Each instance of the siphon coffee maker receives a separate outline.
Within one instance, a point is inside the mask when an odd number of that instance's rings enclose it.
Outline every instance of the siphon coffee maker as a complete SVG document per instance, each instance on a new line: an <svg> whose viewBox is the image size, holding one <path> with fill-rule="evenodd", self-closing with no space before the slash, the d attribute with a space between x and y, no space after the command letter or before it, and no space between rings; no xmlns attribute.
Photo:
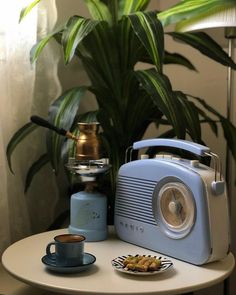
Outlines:
<svg viewBox="0 0 236 295"><path fill-rule="evenodd" d="M83 122L78 123L79 133L78 137L63 129L59 129L43 119L37 116L32 116L31 121L39 125L50 129L75 141L76 143L76 152L75 157L69 158L66 168L72 173L79 176L82 183L84 183L84 190L72 194L70 202L70 223L68 229L70 233L82 235L86 237L86 241L95 241L106 240L108 231L107 228L107 196L97 191L98 177L108 172L110 168L109 159L104 157L104 149L99 134L99 129L100 125L98 122L82 123Z"/></svg>

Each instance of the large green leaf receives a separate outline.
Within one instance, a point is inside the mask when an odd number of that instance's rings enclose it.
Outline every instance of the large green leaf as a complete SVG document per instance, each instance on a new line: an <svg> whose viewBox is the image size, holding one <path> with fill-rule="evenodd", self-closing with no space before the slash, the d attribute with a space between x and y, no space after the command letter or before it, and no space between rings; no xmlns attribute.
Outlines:
<svg viewBox="0 0 236 295"><path fill-rule="evenodd" d="M112 23L112 17L111 13L108 8L108 6L101 1L99 0L85 0L87 6L91 15L94 20L105 21L110 24ZM114 2L113 0L112 2Z"/></svg>
<svg viewBox="0 0 236 295"><path fill-rule="evenodd" d="M116 132L116 135L120 137L122 133L123 128L122 127L123 124L122 119L122 109L119 101L115 98L113 94L109 92L109 89L104 88L104 89L100 87L100 88L91 89L96 96L97 101L99 106L99 113L101 114L102 111L103 115L103 116L108 118L113 130L113 132Z"/></svg>
<svg viewBox="0 0 236 295"><path fill-rule="evenodd" d="M35 175L39 172L41 168L45 166L46 164L50 162L48 155L49 154L42 154L44 155L40 156L38 160L33 163L27 173L25 184L25 193L27 192Z"/></svg>
<svg viewBox="0 0 236 295"><path fill-rule="evenodd" d="M90 57L82 56L84 57L81 57L83 64L85 70L90 80L93 85L100 85L101 88L106 88L108 83L107 78L104 73L105 72L99 71L100 67L97 67L92 58Z"/></svg>
<svg viewBox="0 0 236 295"><path fill-rule="evenodd" d="M120 166L121 162L119 161L120 157L119 152L120 152L117 144L119 140L119 136L118 138L115 132L114 134L114 128L112 128L111 121L110 121L108 116L107 116L103 114L107 112L104 112L102 108L99 108L98 120L102 126L103 130L102 138L104 146L109 156L109 160L112 165L112 166L109 172L110 179L110 183L112 194L110 197L114 198L115 194L116 187L115 186L116 184L117 172Z"/></svg>
<svg viewBox="0 0 236 295"><path fill-rule="evenodd" d="M165 51L164 62L164 64L171 64L180 65L184 66L189 69L192 70L196 71L196 69L194 65L193 65L191 61L182 55L177 53L171 53L167 51Z"/></svg>
<svg viewBox="0 0 236 295"><path fill-rule="evenodd" d="M129 70L132 70L137 62L140 60L140 57L143 53L144 50L146 54L146 51L136 34L135 34L130 21L129 18L124 16L125 17L122 17L118 24L117 35L117 43L118 49L120 53L120 64L121 72L124 73Z"/></svg>
<svg viewBox="0 0 236 295"><path fill-rule="evenodd" d="M69 158L75 158L76 156L76 142L69 139L66 139L62 144L61 150L61 154L62 164L65 166L63 167L67 167L66 165L68 164L69 160ZM79 176L78 174L70 173L72 172L68 169L66 169L64 170L70 185L72 186L80 181ZM77 124L74 124L72 127L70 132L75 136L78 137L79 135L79 129Z"/></svg>
<svg viewBox="0 0 236 295"><path fill-rule="evenodd" d="M186 123L186 127L189 134L193 141L197 142L201 142L201 128L198 110L193 102L189 101L187 97L183 92L177 91L175 93L176 97L180 102L182 106L181 108L184 110L182 113L184 117L183 119Z"/></svg>
<svg viewBox="0 0 236 295"><path fill-rule="evenodd" d="M174 95L169 81L167 77L158 73L152 69L150 70L140 70L136 72L137 77L143 87L151 97L153 101L165 116L174 129L178 138L185 138L186 125L181 111L181 106L179 102Z"/></svg>
<svg viewBox="0 0 236 295"><path fill-rule="evenodd" d="M184 42L198 50L203 54L220 63L223 65L233 67L231 68L236 69L236 64L227 54L210 36L203 32L187 33L182 33L172 32L167 34L171 35L171 36L176 39Z"/></svg>
<svg viewBox="0 0 236 295"><path fill-rule="evenodd" d="M163 63L167 65L168 64L180 65L185 67L191 70L197 71L197 70L190 60L178 53L171 53L167 51L165 51L164 59ZM153 64L151 59L149 55L145 52L140 55L139 61L146 63Z"/></svg>
<svg viewBox="0 0 236 295"><path fill-rule="evenodd" d="M91 111L84 113L78 115L76 121L79 122L84 122L86 123L99 121L97 119L98 110L94 110L96 111Z"/></svg>
<svg viewBox="0 0 236 295"><path fill-rule="evenodd" d="M113 25L117 23L118 19L119 11L119 5L121 1L119 0L100 0L97 8L96 6L98 1L94 0L90 1L91 0L84 0L87 1L87 6L90 12L91 16L95 19L104 20ZM107 11L108 8L108 13ZM109 14L110 12L110 16Z"/></svg>
<svg viewBox="0 0 236 295"><path fill-rule="evenodd" d="M64 30L62 36L62 43L64 51L65 62L67 63L71 61L71 60L74 55L76 49L79 44L95 27L100 22L87 19L77 16L73 16L73 17L69 19L67 27Z"/></svg>
<svg viewBox="0 0 236 295"><path fill-rule="evenodd" d="M154 118L159 118L163 115L156 105L147 93L146 91L140 88L140 84L137 79L134 71L130 71L125 75L123 79L122 105L121 106L122 111L120 114L120 120L122 123L123 128L120 141L122 141L127 145L131 145L133 142L142 138L148 126Z"/></svg>
<svg viewBox="0 0 236 295"><path fill-rule="evenodd" d="M125 121L126 123L126 131L123 136L126 142L130 145L137 140L141 140L143 137L149 125L155 120L157 120L163 116L162 112L161 112L147 93L139 91L136 96L136 100L133 104L133 107L131 107L131 102L129 102L129 111L127 110L126 114L126 118L129 118Z"/></svg>
<svg viewBox="0 0 236 295"><path fill-rule="evenodd" d="M37 4L42 0L36 0L34 1L27 6L28 7L23 8L20 14L20 18L19 21L23 21L22 20Z"/></svg>
<svg viewBox="0 0 236 295"><path fill-rule="evenodd" d="M170 24L176 23L185 19L190 19L196 16L203 14L206 16L216 11L223 10L231 7L235 7L236 5L235 0L183 0L181 1L175 5L159 13L158 16L164 26L168 26Z"/></svg>
<svg viewBox="0 0 236 295"><path fill-rule="evenodd" d="M110 28L106 22L100 22L88 36L83 40L83 44L82 51L80 47L79 50L82 56L82 61L83 59L84 55L87 63L90 57L89 67L88 69L93 71L92 75L93 74L101 75L101 79L104 81L105 87L111 92L111 96L116 98L121 97L120 94L122 79L120 73L120 66L119 53L116 44L116 39L115 32L112 30ZM100 86L94 78L93 83L95 85Z"/></svg>
<svg viewBox="0 0 236 295"><path fill-rule="evenodd" d="M49 111L49 119L50 123L51 123L57 127L62 128L69 131L73 123L79 107L80 101L86 91L87 87L83 86L81 87L76 87L71 89L67 91L62 95L50 106ZM56 172L58 171L60 160L61 152L61 148L64 138L61 136L49 130L47 138L47 147L51 163Z"/></svg>
<svg viewBox="0 0 236 295"><path fill-rule="evenodd" d="M145 13L140 11L135 13L128 16L130 20L135 33L147 51L158 71L160 72L162 71L162 67L164 55L164 41L163 28L156 16L156 12L149 12Z"/></svg>
<svg viewBox="0 0 236 295"><path fill-rule="evenodd" d="M48 42L54 38L57 38L58 34L58 33L62 32L65 28L65 24L62 25L56 28L53 32L49 34L38 42L33 46L30 52L30 57L31 63L35 62L38 58L40 54L44 48L48 43Z"/></svg>
<svg viewBox="0 0 236 295"><path fill-rule="evenodd" d="M13 173L13 171L11 161L11 156L15 149L22 140L38 127L34 124L30 122L23 126L13 135L8 144L6 152L8 164L11 172Z"/></svg>
<svg viewBox="0 0 236 295"><path fill-rule="evenodd" d="M112 23L113 25L117 24L119 16L119 4L118 2L120 1L114 0L109 0L107 1L107 0L105 1L109 10L111 14L112 19Z"/></svg>
<svg viewBox="0 0 236 295"><path fill-rule="evenodd" d="M150 2L150 0L128 0L130 1L124 0L120 0L119 3L119 16L126 15L140 11L141 11L145 10Z"/></svg>
<svg viewBox="0 0 236 295"><path fill-rule="evenodd" d="M200 115L201 119L200 118L201 124L207 123L211 129L213 133L217 136L218 136L218 128L217 124L218 122L207 114L205 111L200 108L196 106L198 114Z"/></svg>

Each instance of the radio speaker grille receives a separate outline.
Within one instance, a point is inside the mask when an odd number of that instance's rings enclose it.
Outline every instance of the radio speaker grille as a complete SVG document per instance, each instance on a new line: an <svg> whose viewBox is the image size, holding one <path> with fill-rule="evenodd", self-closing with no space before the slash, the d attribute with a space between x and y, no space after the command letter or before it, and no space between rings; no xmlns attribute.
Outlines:
<svg viewBox="0 0 236 295"><path fill-rule="evenodd" d="M124 176L119 176L118 179L116 196L115 215L128 218L150 224L157 225L157 223L153 216L152 203L152 197L154 189L156 185L156 182L152 181L135 178Z"/></svg>

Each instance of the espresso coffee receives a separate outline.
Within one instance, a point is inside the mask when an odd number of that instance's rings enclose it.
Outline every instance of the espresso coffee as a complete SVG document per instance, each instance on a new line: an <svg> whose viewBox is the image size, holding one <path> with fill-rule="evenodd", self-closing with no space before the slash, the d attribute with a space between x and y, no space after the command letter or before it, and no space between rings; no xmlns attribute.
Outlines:
<svg viewBox="0 0 236 295"><path fill-rule="evenodd" d="M46 248L46 253L48 257L48 258L55 259L56 263L60 266L76 266L81 265L83 264L84 252L84 245L85 237L81 235L71 234L61 234L63 235L58 235L54 237L54 242L49 243ZM55 248L55 252L51 252L51 247Z"/></svg>
<svg viewBox="0 0 236 295"><path fill-rule="evenodd" d="M58 241L64 243L71 243L80 242L86 239L85 238L85 237L81 235L65 234L64 235L60 235L55 237L55 241Z"/></svg>

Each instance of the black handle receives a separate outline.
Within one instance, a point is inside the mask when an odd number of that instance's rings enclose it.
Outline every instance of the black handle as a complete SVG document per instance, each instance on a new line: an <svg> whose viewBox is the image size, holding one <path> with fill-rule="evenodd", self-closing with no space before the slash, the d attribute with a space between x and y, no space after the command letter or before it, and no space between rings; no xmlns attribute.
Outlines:
<svg viewBox="0 0 236 295"><path fill-rule="evenodd" d="M49 129L52 130L61 135L66 136L67 131L62 128L61 129L48 122L48 121L38 116L34 115L35 116L31 116L31 118L30 118L32 122L38 125Z"/></svg>

